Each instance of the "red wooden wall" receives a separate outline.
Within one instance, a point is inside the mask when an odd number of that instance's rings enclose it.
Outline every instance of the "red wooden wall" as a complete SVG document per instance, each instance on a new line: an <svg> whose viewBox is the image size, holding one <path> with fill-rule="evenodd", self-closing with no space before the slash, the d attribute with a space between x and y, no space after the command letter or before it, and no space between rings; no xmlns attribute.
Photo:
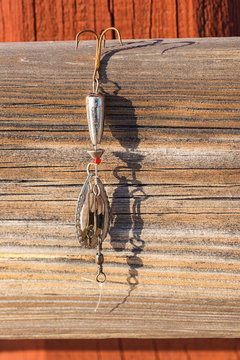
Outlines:
<svg viewBox="0 0 240 360"><path fill-rule="evenodd" d="M42 340L4 341L0 341L0 360L96 360L240 360L240 340L232 339L205 339L159 340L147 339L143 340L129 339L110 339L108 340Z"/></svg>
<svg viewBox="0 0 240 360"><path fill-rule="evenodd" d="M111 26L115 26L120 29L123 38L158 38L181 37L224 36L235 36L240 35L240 0L235 0L0 0L0 41L67 40L74 39L76 32L87 28L99 31L104 28Z"/></svg>

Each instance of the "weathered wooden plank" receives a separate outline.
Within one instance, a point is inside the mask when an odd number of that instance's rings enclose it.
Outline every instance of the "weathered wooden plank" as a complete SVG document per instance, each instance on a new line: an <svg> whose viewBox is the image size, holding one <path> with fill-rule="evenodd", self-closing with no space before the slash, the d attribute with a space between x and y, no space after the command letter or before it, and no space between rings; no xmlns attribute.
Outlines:
<svg viewBox="0 0 240 360"><path fill-rule="evenodd" d="M0 297L1 338L156 337L239 337L240 224L239 115L240 111L239 60L239 38L222 39L138 40L124 41L124 48L119 48L118 42L110 41L103 57L101 72L103 77L102 89L106 95L106 123L102 146L106 149L100 169L100 175L106 187L112 206L112 222L109 237L104 241L105 265L108 281L104 286L99 310L94 312L100 291L96 283L84 280L95 278L94 250L80 249L75 236L74 222L76 199L86 176L85 171L89 158L85 150L90 148L85 109L85 96L91 89L91 80L94 63L95 45L93 41L80 43L79 51L75 51L73 42L1 44L0 61L0 181L0 274L1 284Z"/></svg>

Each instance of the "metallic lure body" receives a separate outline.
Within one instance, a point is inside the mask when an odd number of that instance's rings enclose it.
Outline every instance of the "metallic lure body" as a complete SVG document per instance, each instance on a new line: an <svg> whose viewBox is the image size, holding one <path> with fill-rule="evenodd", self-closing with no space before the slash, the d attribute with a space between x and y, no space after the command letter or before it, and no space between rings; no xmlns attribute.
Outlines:
<svg viewBox="0 0 240 360"><path fill-rule="evenodd" d="M95 147L99 144L100 144L102 138L104 123L104 95L100 94L90 93L86 98L86 104L87 114L88 124L90 136L92 143Z"/></svg>

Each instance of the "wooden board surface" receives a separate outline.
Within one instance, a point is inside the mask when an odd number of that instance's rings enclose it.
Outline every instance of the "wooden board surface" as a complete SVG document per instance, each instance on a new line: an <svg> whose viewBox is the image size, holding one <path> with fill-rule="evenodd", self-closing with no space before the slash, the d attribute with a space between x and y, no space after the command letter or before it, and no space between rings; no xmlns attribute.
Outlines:
<svg viewBox="0 0 240 360"><path fill-rule="evenodd" d="M80 43L79 51L75 51L73 42L62 42L1 44L0 59L0 138L1 183L0 222L0 295L1 338L62 338L144 337L238 337L240 328L239 302L240 252L239 162L240 158L239 135L240 94L239 77L239 38L223 39L126 40L121 49L116 41L109 41L103 57L101 71L103 80L102 89L106 95L106 123L102 146L105 151L100 169L100 176L104 183L112 205L112 222L109 237L104 241L105 269L109 280L103 286L100 308L95 312L100 290L96 283L86 280L95 278L94 250L81 249L76 241L74 223L76 201L81 187L87 176L85 171L89 158L86 152L90 147L85 110L85 97L91 90L91 78L94 65L95 43L91 41Z"/></svg>
<svg viewBox="0 0 240 360"><path fill-rule="evenodd" d="M117 26L125 39L138 38L163 38L211 36L240 36L240 11L239 0L130 0L23 0L0 0L0 41L67 40L73 40L78 31L89 28L99 32L104 28L111 26ZM92 39L91 35L87 34L86 39Z"/></svg>

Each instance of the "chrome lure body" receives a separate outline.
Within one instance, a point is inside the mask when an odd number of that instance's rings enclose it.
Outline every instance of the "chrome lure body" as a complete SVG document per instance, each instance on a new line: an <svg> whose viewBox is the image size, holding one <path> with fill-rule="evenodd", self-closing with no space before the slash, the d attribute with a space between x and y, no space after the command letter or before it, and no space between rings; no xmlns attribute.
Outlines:
<svg viewBox="0 0 240 360"><path fill-rule="evenodd" d="M90 93L86 98L86 107L87 111L88 125L90 136L92 143L95 147L99 144L100 144L102 137L104 125L104 96L101 94Z"/></svg>

